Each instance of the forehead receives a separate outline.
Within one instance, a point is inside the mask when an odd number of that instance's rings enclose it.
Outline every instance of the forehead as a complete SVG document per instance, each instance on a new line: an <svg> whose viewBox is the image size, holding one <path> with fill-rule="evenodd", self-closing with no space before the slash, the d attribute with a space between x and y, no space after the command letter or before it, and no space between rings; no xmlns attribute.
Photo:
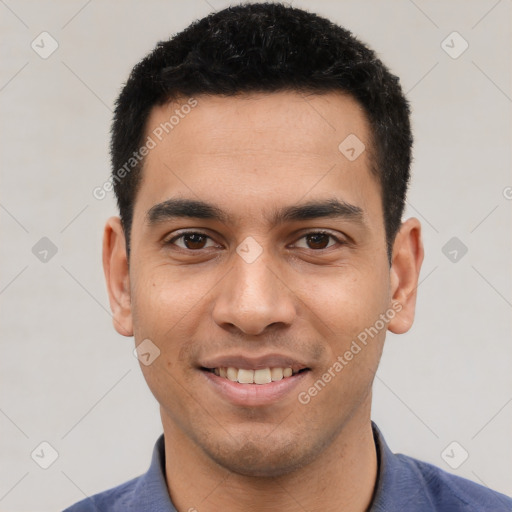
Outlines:
<svg viewBox="0 0 512 512"><path fill-rule="evenodd" d="M341 199L365 208L376 202L380 205L379 186L370 171L370 129L362 107L350 96L338 93L306 94L295 92L268 93L226 97L202 95L192 99L186 98L153 108L147 121L146 136L152 139L154 146L146 157L136 208L141 213L146 212L155 204L176 196L213 201L230 209L241 209L249 216L257 211L285 202L296 203L302 199L320 197L328 192L330 197L338 191Z"/></svg>
<svg viewBox="0 0 512 512"><path fill-rule="evenodd" d="M369 126L363 110L357 101L347 94L337 93L314 94L287 91L267 94L242 94L234 96L201 95L195 99L183 98L151 109L146 128L148 136L156 131L156 139L164 138L175 141L174 153L185 152L192 148L202 153L218 153L223 149L246 151L270 151L306 153L324 151L331 153L346 136L353 133L361 139L368 139ZM190 138L192 128L195 136ZM279 141L274 137L279 134Z"/></svg>

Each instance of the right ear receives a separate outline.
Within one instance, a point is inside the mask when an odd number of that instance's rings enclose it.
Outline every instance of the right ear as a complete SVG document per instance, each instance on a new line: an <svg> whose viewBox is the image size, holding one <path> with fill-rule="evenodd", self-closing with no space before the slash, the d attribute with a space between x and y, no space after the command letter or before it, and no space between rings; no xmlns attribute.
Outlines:
<svg viewBox="0 0 512 512"><path fill-rule="evenodd" d="M103 265L109 298L110 305L113 316L113 324L118 333L124 336L133 336L133 324L132 320L130 286L128 260L126 250L126 243L125 236L121 221L119 217L110 217L107 222L104 230L103 247Z"/></svg>

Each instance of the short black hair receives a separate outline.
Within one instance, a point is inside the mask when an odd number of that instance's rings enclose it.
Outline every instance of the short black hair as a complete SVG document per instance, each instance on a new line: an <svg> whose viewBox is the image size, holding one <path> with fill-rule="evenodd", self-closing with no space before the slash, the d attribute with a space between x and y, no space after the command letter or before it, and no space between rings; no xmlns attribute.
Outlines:
<svg viewBox="0 0 512 512"><path fill-rule="evenodd" d="M111 139L112 179L127 243L128 252L134 206L144 161L132 157L145 142L147 120L152 108L180 98L204 94L230 96L247 93L289 91L308 93L325 93L338 91L351 95L363 107L371 128L371 170L380 184L388 254L390 261L394 239L400 226L410 174L412 139L409 106L398 80L377 57L375 53L345 29L318 15L278 3L254 3L229 7L200 19L167 41L159 41L154 50L134 67L116 102ZM126 165L129 160L133 164L128 170Z"/></svg>

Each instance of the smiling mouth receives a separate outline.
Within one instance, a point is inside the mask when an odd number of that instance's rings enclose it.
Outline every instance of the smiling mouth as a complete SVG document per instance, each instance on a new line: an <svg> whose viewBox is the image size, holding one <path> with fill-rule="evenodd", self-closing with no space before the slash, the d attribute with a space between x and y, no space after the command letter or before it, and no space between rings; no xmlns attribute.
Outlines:
<svg viewBox="0 0 512 512"><path fill-rule="evenodd" d="M288 367L284 367L262 368L254 370L250 369L240 369L233 367L221 367L217 368L200 368L203 370L214 374L219 377L227 379L233 382L237 382L243 384L267 384L289 378L302 372L309 371L309 368L305 368L295 371Z"/></svg>

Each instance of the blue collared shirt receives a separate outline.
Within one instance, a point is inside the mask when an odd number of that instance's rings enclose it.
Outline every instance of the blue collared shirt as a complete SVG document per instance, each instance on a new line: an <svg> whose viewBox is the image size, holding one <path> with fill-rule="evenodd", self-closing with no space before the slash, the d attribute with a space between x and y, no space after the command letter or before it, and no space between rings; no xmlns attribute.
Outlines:
<svg viewBox="0 0 512 512"><path fill-rule="evenodd" d="M483 512L512 512L512 499L504 495L470 481L446 472L432 465L401 454L392 454L376 424L372 424L378 459L378 475L374 495L368 512ZM112 489L82 500L63 512L176 512L168 493L165 477L165 462L164 437L162 434L155 444L150 468L145 474Z"/></svg>

